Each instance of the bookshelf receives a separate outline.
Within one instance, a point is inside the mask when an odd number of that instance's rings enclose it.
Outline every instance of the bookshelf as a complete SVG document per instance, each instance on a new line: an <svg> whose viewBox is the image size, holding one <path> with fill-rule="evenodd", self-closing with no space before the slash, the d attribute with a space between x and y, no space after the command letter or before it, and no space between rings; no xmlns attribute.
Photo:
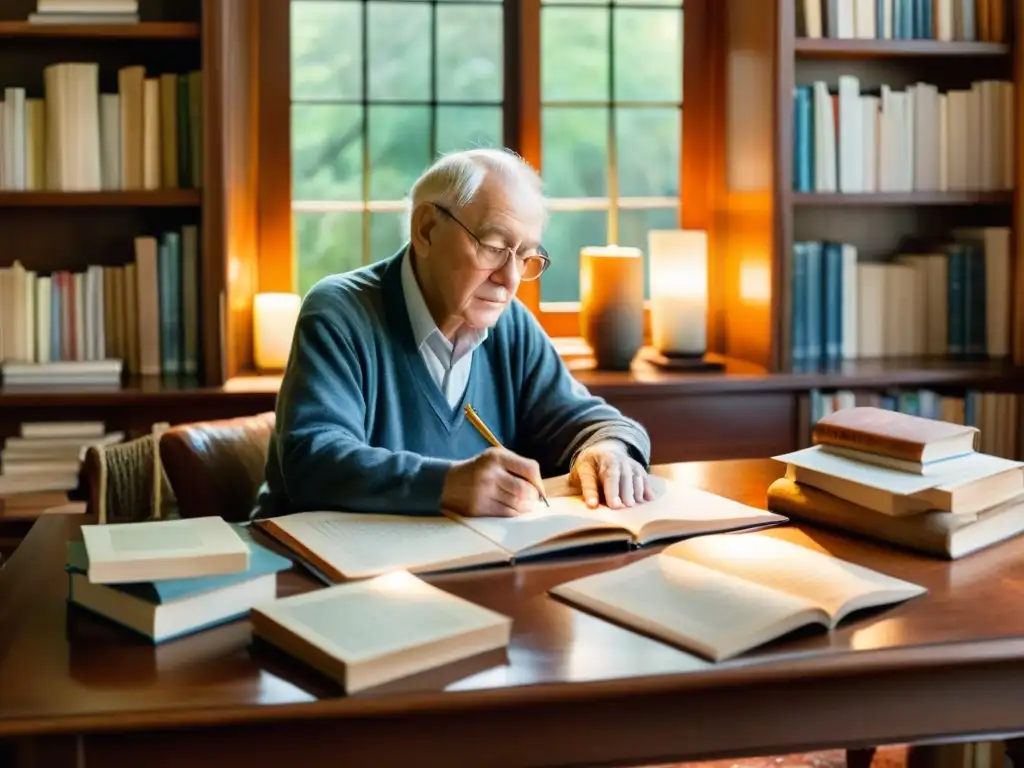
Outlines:
<svg viewBox="0 0 1024 768"><path fill-rule="evenodd" d="M23 88L25 100L41 100L48 114L44 69L59 63L86 62L98 65L98 93L123 95L122 71L141 66L147 79L176 76L167 89L196 72L192 93L191 116L200 115L193 128L181 117L186 107L160 101L161 133L167 135L165 118L177 121L177 163L160 156L159 180L110 183L106 167L100 168L104 180L65 185L48 178L0 184L0 231L4 231L4 248L0 249L0 267L9 267L16 261L39 276L86 271L89 266L115 270L138 260L135 238L147 236L159 241L168 231L181 235L190 227L195 235L195 273L191 282L196 342L188 371L162 368L145 376L126 365L126 383L119 391L127 401L135 400L139 380L151 380L168 393L185 396L194 389L217 388L244 366L248 341L247 318L254 285L245 279L256 268L256 175L257 5L246 0L140 0L138 24L34 24L26 21L35 8L35 0L13 0L0 9L0 88ZM92 396L88 388L69 386L62 401L71 407L77 396L84 407ZM177 165L177 173L167 173L167 162ZM198 159L190 164L185 151ZM123 308L133 301L125 295Z"/></svg>
<svg viewBox="0 0 1024 768"><path fill-rule="evenodd" d="M774 119L771 130L774 153L772 243L772 339L766 357L774 371L791 372L815 366L818 355L801 347L807 330L799 273L807 263L798 252L804 243L823 248L830 242L852 246L858 266L848 275L854 277L866 262L889 263L909 255L946 252L948 241L971 229L1008 228L1011 234L1004 262L1010 275L1017 273L1016 196L1018 165L1002 170L1001 150L984 159L992 173L964 169L984 158L960 152L956 160L954 120L985 120L1005 147L1016 146L1015 129L1021 96L1014 57L1019 21L1007 1L1003 17L965 28L961 18L913 18L925 4L916 4L900 25L900 21L871 19L889 26L874 29L875 39L860 39L871 30L837 29L844 21L829 20L822 5L821 29L805 15L812 4L801 0L777 0L771 44L776 65ZM1016 291L1009 291L1003 309L1009 337L993 347L968 350L892 339L893 311L890 307L885 329L869 328L869 335L887 335L881 342L861 339L852 359L842 359L842 370L873 365L858 353L900 359L905 370L917 368L941 379L947 369L950 386L966 370L997 372L997 381L1012 379L1023 330ZM881 103L864 105L864 96L907 92L906 110L920 110L908 119L913 129L880 120L870 141L858 136L843 160L842 113L838 92L841 77L863 105L873 109ZM968 117L951 118L952 92L970 92L982 80L1013 83L1012 101L998 94L979 118L980 97ZM815 82L825 86L835 133L826 140L834 147L835 158L823 154L814 127L822 101L813 92ZM911 302L936 304L937 289L918 286ZM814 163L833 163L835 171L829 181L815 176ZM795 103L794 88L808 88L809 107ZM923 309L916 313L918 327L937 324ZM930 103L915 89L918 82L933 86ZM916 154L912 162L901 162L902 148ZM874 154L873 170L866 169L865 154ZM857 310L866 313L870 303L863 299ZM929 10L938 15L940 3L928 3ZM987 8L988 2L971 2L976 9ZM938 123L920 118L945 115ZM843 386L842 377L833 377L833 386ZM951 304L939 314L959 311Z"/></svg>

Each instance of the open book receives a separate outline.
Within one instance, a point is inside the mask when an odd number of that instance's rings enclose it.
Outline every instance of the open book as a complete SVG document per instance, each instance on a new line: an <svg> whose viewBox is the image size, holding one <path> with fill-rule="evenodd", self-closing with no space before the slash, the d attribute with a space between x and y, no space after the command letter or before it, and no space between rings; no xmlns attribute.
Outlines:
<svg viewBox="0 0 1024 768"><path fill-rule="evenodd" d="M333 512L305 512L257 521L253 524L285 545L330 581L364 578L398 570L423 573L513 562L518 559L608 543L641 546L664 540L786 522L785 517L746 506L713 494L654 477L655 499L636 506L615 510L606 507L590 510L580 495L560 496L554 494L567 487L561 479L546 485L550 508L538 503L532 510L514 518L465 518L457 516L419 516Z"/></svg>
<svg viewBox="0 0 1024 768"><path fill-rule="evenodd" d="M339 585L254 606L250 615L254 634L339 682L348 694L473 656L507 647L511 632L512 619L437 588L406 572L398 572L355 583Z"/></svg>
<svg viewBox="0 0 1024 768"><path fill-rule="evenodd" d="M924 588L792 543L762 534L753 533L736 536L709 536L676 543L655 555L613 570L570 581L552 589L551 594L631 628L641 631L714 661L729 659L799 628L817 624L830 629L856 610L896 603L926 593Z"/></svg>

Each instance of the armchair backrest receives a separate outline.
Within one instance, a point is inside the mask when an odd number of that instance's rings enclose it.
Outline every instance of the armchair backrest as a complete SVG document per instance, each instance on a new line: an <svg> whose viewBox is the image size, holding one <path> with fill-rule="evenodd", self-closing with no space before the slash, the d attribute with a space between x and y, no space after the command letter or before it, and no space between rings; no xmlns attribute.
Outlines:
<svg viewBox="0 0 1024 768"><path fill-rule="evenodd" d="M275 425L275 413L266 412L259 415L177 425L162 433L159 444L161 462L176 499L178 514L183 517L218 516L234 522L248 519L264 476L266 459L271 435Z"/></svg>

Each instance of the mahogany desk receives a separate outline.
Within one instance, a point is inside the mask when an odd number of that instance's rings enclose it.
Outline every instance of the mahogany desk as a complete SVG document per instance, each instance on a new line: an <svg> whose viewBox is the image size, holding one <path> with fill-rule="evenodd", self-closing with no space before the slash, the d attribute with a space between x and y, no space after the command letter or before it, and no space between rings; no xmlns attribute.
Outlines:
<svg viewBox="0 0 1024 768"><path fill-rule="evenodd" d="M58 516L41 519L0 574L0 735L34 746L40 765L57 766L63 756L88 766L333 766L412 767L630 765L997 734L1024 730L1024 537L951 564L807 529L776 529L775 533L927 586L929 595L854 621L832 634L804 634L717 666L554 601L544 591L556 583L644 555L614 555L436 577L446 589L513 616L515 622L510 651L349 697L298 664L250 644L248 622L240 621L154 649L95 619L67 611L63 544L81 521ZM757 506L782 467L768 460L677 465L661 471ZM282 594L308 589L313 583L296 572L281 577Z"/></svg>

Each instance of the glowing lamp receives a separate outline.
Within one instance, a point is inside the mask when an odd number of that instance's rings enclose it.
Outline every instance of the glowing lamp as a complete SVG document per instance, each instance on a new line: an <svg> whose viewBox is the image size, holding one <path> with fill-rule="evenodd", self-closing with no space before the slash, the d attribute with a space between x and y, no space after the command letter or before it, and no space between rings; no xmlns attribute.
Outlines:
<svg viewBox="0 0 1024 768"><path fill-rule="evenodd" d="M290 352L293 335L301 304L301 299L298 295L290 293L259 293L254 296L253 319L253 329L254 361L260 371L278 371L285 368Z"/></svg>

